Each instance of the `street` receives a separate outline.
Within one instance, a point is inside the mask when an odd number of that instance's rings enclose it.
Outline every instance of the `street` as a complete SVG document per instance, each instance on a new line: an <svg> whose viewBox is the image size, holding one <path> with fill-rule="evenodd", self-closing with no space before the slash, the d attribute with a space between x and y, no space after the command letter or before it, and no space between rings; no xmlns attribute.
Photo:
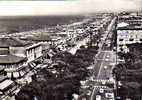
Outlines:
<svg viewBox="0 0 142 100"><path fill-rule="evenodd" d="M99 81L104 80L110 80L112 78L111 71L112 73L112 68L113 66L109 64L116 62L114 61L116 60L115 53L112 51L104 51L100 52L96 58L96 62L94 72L93 76L94 74L95 80L93 81L97 80L101 80ZM94 100L95 96L95 94L96 96L99 90L97 89L100 89L95 86L99 86L97 87L101 86L101 84L97 82L94 82L94 88L92 93L91 98L90 100Z"/></svg>
<svg viewBox="0 0 142 100"><path fill-rule="evenodd" d="M103 83L103 87L104 86L105 86L104 80L110 81L108 80L112 79L112 70L113 66L111 64L117 61L116 60L115 52L111 50L107 50L107 48L104 48L104 45L107 39L107 37L110 31L111 35L112 34L111 30L112 31L111 27L112 28L115 21L115 18L114 18L108 27L108 30L104 33L106 34L104 38L105 38L105 41L101 41L103 42L100 44L98 53L95 58L95 62L94 67L93 77L95 78L94 81L93 87L94 86L90 99L91 100L96 100L96 98L95 98L98 94L98 92L101 88L102 90L102 84ZM105 98L105 92L102 94L99 93L103 99L101 100L107 100L107 98ZM106 90L110 90L111 89L107 89L106 87L104 87ZM99 82L98 82L99 79L101 81ZM112 91L111 91L112 93L114 92ZM101 84L100 82L102 82Z"/></svg>

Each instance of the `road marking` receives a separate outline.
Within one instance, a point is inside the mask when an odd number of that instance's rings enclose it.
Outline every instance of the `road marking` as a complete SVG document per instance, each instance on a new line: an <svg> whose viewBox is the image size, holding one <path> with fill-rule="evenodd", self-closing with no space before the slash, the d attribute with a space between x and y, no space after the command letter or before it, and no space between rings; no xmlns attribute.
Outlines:
<svg viewBox="0 0 142 100"><path fill-rule="evenodd" d="M95 86L94 88L91 96L91 99L89 100L93 100L94 93L96 89L95 90ZM102 62L100 67L98 75L97 74L97 78L98 80L98 76L99 76L101 71L100 70L103 68L101 67L103 62ZM106 53L103 55L103 59L105 57Z"/></svg>
<svg viewBox="0 0 142 100"><path fill-rule="evenodd" d="M103 67L102 64L103 66L104 62L103 60L100 66L99 72L97 76L97 80L100 75L101 71ZM105 59L106 53L103 55L103 59Z"/></svg>

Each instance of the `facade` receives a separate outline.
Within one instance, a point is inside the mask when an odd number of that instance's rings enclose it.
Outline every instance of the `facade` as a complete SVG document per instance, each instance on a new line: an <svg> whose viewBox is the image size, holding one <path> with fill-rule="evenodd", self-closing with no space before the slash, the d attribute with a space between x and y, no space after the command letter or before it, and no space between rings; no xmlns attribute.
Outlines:
<svg viewBox="0 0 142 100"><path fill-rule="evenodd" d="M142 22L141 24L142 19L138 16L135 17L130 15L130 17L128 14L126 18L126 16L122 16L118 18L117 31L117 49L118 53L120 51L128 52L130 50L128 50L126 45L129 44L138 43L142 43Z"/></svg>
<svg viewBox="0 0 142 100"><path fill-rule="evenodd" d="M27 59L23 57L18 57L13 55L7 54L9 55L0 55L0 67L3 68L4 68L5 74L8 78L17 78L21 77L26 73L22 70L24 70L24 66L23 66Z"/></svg>
<svg viewBox="0 0 142 100"><path fill-rule="evenodd" d="M126 45L129 44L138 43L142 43L142 30L117 30L117 44L118 50L119 52L121 48L122 48L126 50Z"/></svg>
<svg viewBox="0 0 142 100"><path fill-rule="evenodd" d="M12 38L9 37L5 38L0 38L0 68L4 68L5 73L6 71L6 76L9 78L13 79L21 77L26 73L27 73L29 69L28 68L28 63L35 60L40 57L42 56L42 47L40 43L27 43L22 41L15 38Z"/></svg>
<svg viewBox="0 0 142 100"><path fill-rule="evenodd" d="M2 49L3 47L3 52L6 52L6 48L7 50L7 51L9 54L14 56L27 58L27 63L36 59L40 57L41 55L42 57L42 47L41 43L26 41L26 42L21 40L17 38L14 38L9 37L5 38L0 38L0 44L4 44L2 45L0 45L2 47L1 50L2 53ZM6 46L3 45L5 44Z"/></svg>
<svg viewBox="0 0 142 100"><path fill-rule="evenodd" d="M5 44L7 47L8 45L9 51L9 53L12 55L23 57L25 56L25 51L24 51L26 46L30 45L29 44L29 43L18 40L20 39L9 37L2 37L4 38L0 38L0 44ZM1 46L3 45L0 45Z"/></svg>
<svg viewBox="0 0 142 100"><path fill-rule="evenodd" d="M53 44L53 41L51 39L48 35L36 35L34 36L27 37L25 36L24 38L20 38L21 40L30 42L31 43L33 44L28 46L27 45L25 52L26 50L26 56L28 59L27 63L28 63L35 60L39 58L45 54L45 51L46 53Z"/></svg>
<svg viewBox="0 0 142 100"><path fill-rule="evenodd" d="M26 50L26 57L28 58L27 63L28 63L42 56L42 48L41 43L36 43L38 44L34 44L32 45L27 47Z"/></svg>

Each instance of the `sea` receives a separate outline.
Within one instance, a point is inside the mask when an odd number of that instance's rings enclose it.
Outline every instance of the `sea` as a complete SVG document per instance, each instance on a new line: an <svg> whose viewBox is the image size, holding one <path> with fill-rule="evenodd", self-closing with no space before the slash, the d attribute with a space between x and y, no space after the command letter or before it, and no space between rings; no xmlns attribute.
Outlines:
<svg viewBox="0 0 142 100"><path fill-rule="evenodd" d="M10 16L0 17L0 33L5 33L9 34L14 33L27 31L39 29L51 27L58 25L68 24L72 24L71 23L80 21L84 19L84 16L76 15L72 15L68 16Z"/></svg>

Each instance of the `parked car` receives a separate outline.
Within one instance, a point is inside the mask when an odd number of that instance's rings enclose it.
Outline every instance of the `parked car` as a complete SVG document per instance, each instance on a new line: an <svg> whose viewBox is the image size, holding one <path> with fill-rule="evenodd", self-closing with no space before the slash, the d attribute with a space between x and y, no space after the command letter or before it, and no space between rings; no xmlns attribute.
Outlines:
<svg viewBox="0 0 142 100"><path fill-rule="evenodd" d="M101 100L101 96L100 95L96 95L96 100Z"/></svg>

